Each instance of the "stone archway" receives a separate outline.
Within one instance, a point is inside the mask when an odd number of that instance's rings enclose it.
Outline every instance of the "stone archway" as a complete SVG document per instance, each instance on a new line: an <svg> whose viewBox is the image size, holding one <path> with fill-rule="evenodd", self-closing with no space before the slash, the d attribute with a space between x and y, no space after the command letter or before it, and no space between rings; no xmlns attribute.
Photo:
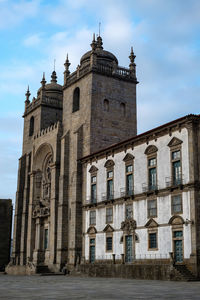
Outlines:
<svg viewBox="0 0 200 300"><path fill-rule="evenodd" d="M42 144L38 149L36 153L33 158L33 166L34 180L32 184L33 194L33 200L32 215L34 230L34 238L33 260L37 265L40 264L48 263L49 259L50 251L49 244L50 226L51 204L51 195L52 183L51 181L52 175L51 175L53 163L53 152L52 147L48 144Z"/></svg>

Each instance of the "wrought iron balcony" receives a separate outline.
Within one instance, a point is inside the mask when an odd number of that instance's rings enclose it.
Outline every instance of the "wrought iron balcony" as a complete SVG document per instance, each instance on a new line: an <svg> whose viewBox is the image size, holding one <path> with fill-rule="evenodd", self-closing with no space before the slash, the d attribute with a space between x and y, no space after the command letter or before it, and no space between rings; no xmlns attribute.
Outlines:
<svg viewBox="0 0 200 300"><path fill-rule="evenodd" d="M85 200L85 204L93 204L97 203L97 197L87 197L86 202Z"/></svg>
<svg viewBox="0 0 200 300"><path fill-rule="evenodd" d="M115 199L114 198L114 193L110 194L112 193L102 193L101 196L102 201L111 200Z"/></svg>
<svg viewBox="0 0 200 300"><path fill-rule="evenodd" d="M178 186L184 184L184 178L183 174L179 173L181 174L177 174L179 175L175 177L166 177L165 180L166 187Z"/></svg>
<svg viewBox="0 0 200 300"><path fill-rule="evenodd" d="M126 197L133 196L134 195L134 191L132 187L132 189L128 189L124 187L120 189L120 196L122 197Z"/></svg>
<svg viewBox="0 0 200 300"><path fill-rule="evenodd" d="M142 186L142 191L145 192L149 192L158 190L158 185L157 184L153 185L148 185L145 183L143 183Z"/></svg>

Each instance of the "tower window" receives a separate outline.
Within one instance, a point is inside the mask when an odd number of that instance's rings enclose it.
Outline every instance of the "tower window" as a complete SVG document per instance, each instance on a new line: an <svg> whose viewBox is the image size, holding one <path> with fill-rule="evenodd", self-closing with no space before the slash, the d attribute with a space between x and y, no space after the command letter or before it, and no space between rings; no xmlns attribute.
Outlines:
<svg viewBox="0 0 200 300"><path fill-rule="evenodd" d="M29 136L32 136L34 132L34 118L33 115L30 119L29 133Z"/></svg>
<svg viewBox="0 0 200 300"><path fill-rule="evenodd" d="M77 86L77 88L75 88L73 95L73 105L72 112L75 112L79 110L80 104L80 90Z"/></svg>
<svg viewBox="0 0 200 300"><path fill-rule="evenodd" d="M108 113L109 109L109 101L106 99L104 99L104 111L107 111Z"/></svg>

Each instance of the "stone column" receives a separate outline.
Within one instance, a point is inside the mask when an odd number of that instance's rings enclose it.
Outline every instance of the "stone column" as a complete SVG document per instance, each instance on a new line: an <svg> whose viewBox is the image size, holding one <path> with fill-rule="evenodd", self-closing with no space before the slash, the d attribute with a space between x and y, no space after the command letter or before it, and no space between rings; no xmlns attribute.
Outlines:
<svg viewBox="0 0 200 300"><path fill-rule="evenodd" d="M33 212L34 196L35 175L37 173L34 171L29 174L30 176L30 194L28 210L29 210L28 215L29 213L28 223L27 242L27 259L28 257L31 262L33 258L33 253L35 241L35 226L34 221L32 217Z"/></svg>
<svg viewBox="0 0 200 300"><path fill-rule="evenodd" d="M58 215L58 219L57 242L57 260L58 268L60 268L65 264L67 263L67 256L68 250L67 252L68 240L68 201L69 169L69 133L66 134L66 135L62 137L61 144L61 164L59 182L59 192Z"/></svg>
<svg viewBox="0 0 200 300"><path fill-rule="evenodd" d="M26 258L27 242L27 234L28 216L28 204L29 200L30 184L29 170L31 155L29 154L30 155L26 155L26 160L25 179L25 183L23 197L23 209L22 214L21 233L21 237L20 256L20 265L25 265L27 257Z"/></svg>
<svg viewBox="0 0 200 300"><path fill-rule="evenodd" d="M57 190L57 181L58 173L57 175L58 169L58 165L55 163L54 162L51 166L51 190L50 209L50 226L49 231L50 229L49 236L49 251L50 249L49 263L52 265L56 263L56 258L57 238L57 197L58 199Z"/></svg>
<svg viewBox="0 0 200 300"><path fill-rule="evenodd" d="M41 233L40 218L37 218L35 222L35 247L33 255L33 262L37 264L40 262L40 258L41 246Z"/></svg>
<svg viewBox="0 0 200 300"><path fill-rule="evenodd" d="M23 198L23 190L24 180L25 174L24 176L25 170L25 165L26 159L25 161L25 156L23 156L19 159L18 178L17 189L16 196L15 209L14 220L14 224L13 243L12 256L15 263L16 264L20 264L20 249L21 231L22 218Z"/></svg>
<svg viewBox="0 0 200 300"><path fill-rule="evenodd" d="M75 265L76 261L80 261L81 250L82 246L82 166L79 160L82 156L83 138L82 140L83 134L83 127L81 126L73 135L71 139L71 146L72 152L70 156L70 183L69 198L70 204L69 211L70 209L69 226L68 228L69 232L68 257L68 263L71 265Z"/></svg>

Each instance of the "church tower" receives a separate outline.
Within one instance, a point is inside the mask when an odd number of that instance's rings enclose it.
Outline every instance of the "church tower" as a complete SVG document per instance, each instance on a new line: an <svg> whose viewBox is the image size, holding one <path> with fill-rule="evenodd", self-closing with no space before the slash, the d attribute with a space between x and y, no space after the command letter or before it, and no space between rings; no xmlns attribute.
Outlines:
<svg viewBox="0 0 200 300"><path fill-rule="evenodd" d="M136 73L135 56L131 48L129 68L119 67L117 58L111 53L103 49L103 45L102 38L93 36L93 40L91 44L92 49L83 55L75 72L70 74L69 68L70 64L67 56L65 64L63 96L63 135L61 141L61 162L59 190L58 221L57 263L61 265L67 261L68 265L73 265L80 261L81 255L82 231L82 203L84 195L82 188L83 188L82 167L78 159L83 157L133 136L137 134L136 105L136 86L137 82Z"/></svg>
<svg viewBox="0 0 200 300"><path fill-rule="evenodd" d="M82 166L79 160L83 157L133 136L137 134L136 105L136 86L137 82L136 73L135 56L131 48L129 68L119 67L117 58L113 54L103 49L103 43L100 35L96 40L94 35L91 45L91 50L83 55L75 72L70 73L69 69L70 63L67 56L65 63L64 85L62 86L57 83L56 71L52 73L51 82L47 84L44 75L36 97L30 102L30 92L28 88L26 95L24 118L23 151L22 156L19 160L18 183L16 196L12 264L12 268L24 268L25 273L34 273L45 267L55 271L60 270L65 264L72 267L81 261L82 251L82 202L85 196L83 186L84 179Z"/></svg>
<svg viewBox="0 0 200 300"><path fill-rule="evenodd" d="M50 212L50 206L55 201L50 201L54 194L58 193L58 179L52 186L50 178L53 175L47 172L49 165L56 159L52 157L52 148L58 149L54 153L59 152L59 148L60 138L58 133L60 125L62 121L62 115L63 95L62 86L57 83L57 77L54 69L51 76L51 82L47 84L45 78L44 74L41 82L41 86L37 93L37 98L33 97L32 101L30 101L30 95L29 86L26 95L24 116L24 125L22 155L19 160L18 177L18 183L17 188L14 221L13 246L12 257L15 265L23 266L32 260L36 265L40 260L40 258L44 244L44 233L48 223L52 223ZM58 153L56 160L60 161L60 153ZM59 175L56 171L57 179ZM41 242L36 241L39 238Z"/></svg>

